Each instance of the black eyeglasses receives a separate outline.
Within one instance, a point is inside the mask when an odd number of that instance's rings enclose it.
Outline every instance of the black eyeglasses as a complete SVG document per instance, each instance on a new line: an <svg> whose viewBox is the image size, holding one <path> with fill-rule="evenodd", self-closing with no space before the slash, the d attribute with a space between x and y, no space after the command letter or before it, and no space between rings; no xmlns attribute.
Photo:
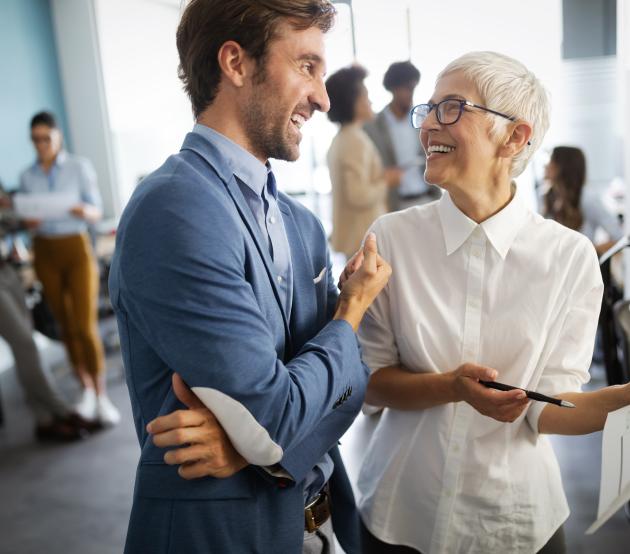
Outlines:
<svg viewBox="0 0 630 554"><path fill-rule="evenodd" d="M459 99L446 99L436 104L419 104L410 111L411 123L414 128L419 129L432 110L436 108L436 116L439 123L443 125L451 125L457 123L461 117L465 106L473 108L477 108L515 122L517 118L473 103L467 100Z"/></svg>

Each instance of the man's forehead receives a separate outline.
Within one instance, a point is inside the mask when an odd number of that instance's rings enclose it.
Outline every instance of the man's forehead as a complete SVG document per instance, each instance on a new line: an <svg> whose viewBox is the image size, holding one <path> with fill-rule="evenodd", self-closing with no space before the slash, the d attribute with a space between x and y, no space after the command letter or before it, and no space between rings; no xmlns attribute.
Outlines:
<svg viewBox="0 0 630 554"><path fill-rule="evenodd" d="M294 27L287 22L283 22L278 28L274 39L270 45L270 49L290 50L292 55L299 57L311 56L313 60L321 63L325 63L325 49L324 34L318 27L314 26L304 29L298 29Z"/></svg>

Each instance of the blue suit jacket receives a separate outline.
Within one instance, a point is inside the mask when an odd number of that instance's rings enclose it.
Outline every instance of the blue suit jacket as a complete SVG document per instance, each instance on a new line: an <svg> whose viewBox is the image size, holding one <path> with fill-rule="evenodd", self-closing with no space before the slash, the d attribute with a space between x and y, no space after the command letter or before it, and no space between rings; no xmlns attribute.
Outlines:
<svg viewBox="0 0 630 554"><path fill-rule="evenodd" d="M229 167L210 141L197 134L188 134L181 151L139 184L121 218L109 281L110 293L117 315L126 374L141 451L125 552L222 552L301 552L304 525L302 480L328 450L336 463L331 482L333 501L333 525L346 552L358 551L358 519L348 480L335 446L361 407L369 369L362 364L356 337L347 321L331 321L336 299L325 234L318 220L308 210L281 193L279 203L290 246L294 276L294 297L290 319L283 311L267 246ZM154 417L182 408L171 388L172 372L179 372L190 387L213 387L241 403L282 449L281 465L294 478L296 485L283 488L262 469L251 466L227 479L204 478L188 482L178 476L176 468L163 464L164 450L154 446L144 427Z"/></svg>

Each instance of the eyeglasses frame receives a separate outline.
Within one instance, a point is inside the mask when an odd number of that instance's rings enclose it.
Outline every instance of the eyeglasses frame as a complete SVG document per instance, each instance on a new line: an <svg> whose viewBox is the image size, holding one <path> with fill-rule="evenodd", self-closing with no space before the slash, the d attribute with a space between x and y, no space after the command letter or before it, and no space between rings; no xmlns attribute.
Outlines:
<svg viewBox="0 0 630 554"><path fill-rule="evenodd" d="M480 109L485 111L512 121L516 121L518 119L513 116L509 116L505 114L489 108L474 103L464 99L452 98L448 98L436 103L429 103L419 104L413 107L410 112L410 119L412 127L416 129L421 128L414 126L414 111L421 106L428 106L429 109L425 118L426 119L432 110L444 103L449 102L458 102L460 106L457 118L452 122L448 123L444 123L440 120L439 113L439 109L436 110L436 118L441 125L452 125L457 123L461 118L465 106Z"/></svg>

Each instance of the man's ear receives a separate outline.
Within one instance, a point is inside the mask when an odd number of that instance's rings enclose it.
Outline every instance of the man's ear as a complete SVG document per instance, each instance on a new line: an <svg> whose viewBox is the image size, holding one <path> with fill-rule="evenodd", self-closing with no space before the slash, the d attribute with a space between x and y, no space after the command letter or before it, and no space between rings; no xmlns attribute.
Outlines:
<svg viewBox="0 0 630 554"><path fill-rule="evenodd" d="M523 120L519 120L514 124L500 149L499 154L500 156L512 158L518 154L521 150L529 145L533 130L531 125Z"/></svg>
<svg viewBox="0 0 630 554"><path fill-rule="evenodd" d="M224 78L228 81L235 87L242 87L255 70L255 62L236 41L226 41L220 48L217 55L218 62Z"/></svg>

